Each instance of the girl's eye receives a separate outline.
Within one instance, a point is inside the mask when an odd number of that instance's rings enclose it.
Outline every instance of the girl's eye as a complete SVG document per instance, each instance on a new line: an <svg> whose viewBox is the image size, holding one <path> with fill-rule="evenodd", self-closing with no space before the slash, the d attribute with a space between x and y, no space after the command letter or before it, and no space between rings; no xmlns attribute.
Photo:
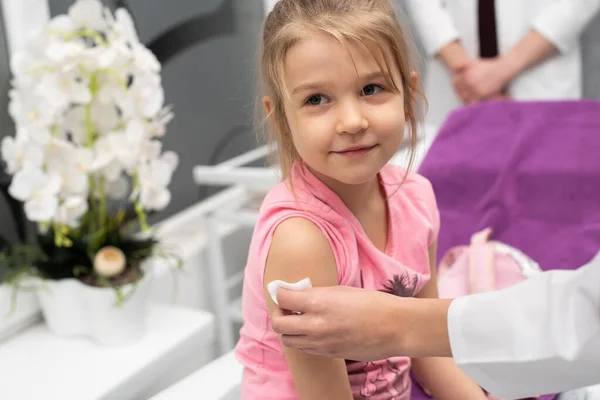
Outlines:
<svg viewBox="0 0 600 400"><path fill-rule="evenodd" d="M364 87L362 91L365 96L371 96L378 93L382 90L382 87L378 85L374 84L369 84Z"/></svg>
<svg viewBox="0 0 600 400"><path fill-rule="evenodd" d="M326 100L324 96L320 95L311 95L306 101L307 104L312 105L319 105L324 104L324 103Z"/></svg>

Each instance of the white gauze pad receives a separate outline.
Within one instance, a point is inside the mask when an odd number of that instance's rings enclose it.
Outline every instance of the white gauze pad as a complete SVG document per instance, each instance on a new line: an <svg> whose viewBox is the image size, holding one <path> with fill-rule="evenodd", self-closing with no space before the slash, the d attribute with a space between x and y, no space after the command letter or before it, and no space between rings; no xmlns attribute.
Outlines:
<svg viewBox="0 0 600 400"><path fill-rule="evenodd" d="M278 302L276 297L279 288L283 288L288 290L292 290L299 291L306 290L312 288L312 284L310 278L306 278L302 280L295 283L289 283L281 280L277 280L270 282L267 286L268 292L274 303L278 305ZM293 312L297 314L299 312Z"/></svg>

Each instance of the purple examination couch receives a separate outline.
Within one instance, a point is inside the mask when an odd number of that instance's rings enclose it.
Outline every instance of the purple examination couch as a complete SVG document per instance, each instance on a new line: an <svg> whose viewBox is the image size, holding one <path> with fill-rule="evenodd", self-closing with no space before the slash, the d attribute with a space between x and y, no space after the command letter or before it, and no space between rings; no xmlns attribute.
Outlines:
<svg viewBox="0 0 600 400"><path fill-rule="evenodd" d="M518 248L538 262L542 269L574 269L586 263L600 250L600 101L536 102L509 102L482 104L457 110L448 117L418 171L431 181L435 191L441 216L441 229L438 245L438 260L452 247L469 243L471 234L486 227L494 228L493 238ZM412 400L430 399L415 382ZM555 395L545 395L542 400L554 399Z"/></svg>

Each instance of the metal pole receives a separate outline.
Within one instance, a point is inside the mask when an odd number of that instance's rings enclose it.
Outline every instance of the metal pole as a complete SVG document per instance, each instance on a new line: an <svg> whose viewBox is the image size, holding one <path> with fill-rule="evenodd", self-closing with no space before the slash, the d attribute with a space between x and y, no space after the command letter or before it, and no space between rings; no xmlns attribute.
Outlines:
<svg viewBox="0 0 600 400"><path fill-rule="evenodd" d="M218 225L215 217L208 215L206 219L206 233L208 241L208 265L210 272L211 289L215 310L218 329L217 333L221 354L225 354L234 348L233 328L229 310L228 287L227 283L226 268L220 235L218 235Z"/></svg>

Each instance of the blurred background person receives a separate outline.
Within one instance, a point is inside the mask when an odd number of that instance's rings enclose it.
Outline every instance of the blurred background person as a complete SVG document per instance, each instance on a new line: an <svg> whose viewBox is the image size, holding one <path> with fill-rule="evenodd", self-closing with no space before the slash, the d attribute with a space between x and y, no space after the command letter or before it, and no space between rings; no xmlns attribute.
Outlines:
<svg viewBox="0 0 600 400"><path fill-rule="evenodd" d="M578 99L582 97L582 69L580 37L585 28L600 10L600 0L502 0L405 0L404 4L428 59L425 74L425 90L429 103L427 122L440 125L452 110L465 104L507 97L517 100L539 100Z"/></svg>

